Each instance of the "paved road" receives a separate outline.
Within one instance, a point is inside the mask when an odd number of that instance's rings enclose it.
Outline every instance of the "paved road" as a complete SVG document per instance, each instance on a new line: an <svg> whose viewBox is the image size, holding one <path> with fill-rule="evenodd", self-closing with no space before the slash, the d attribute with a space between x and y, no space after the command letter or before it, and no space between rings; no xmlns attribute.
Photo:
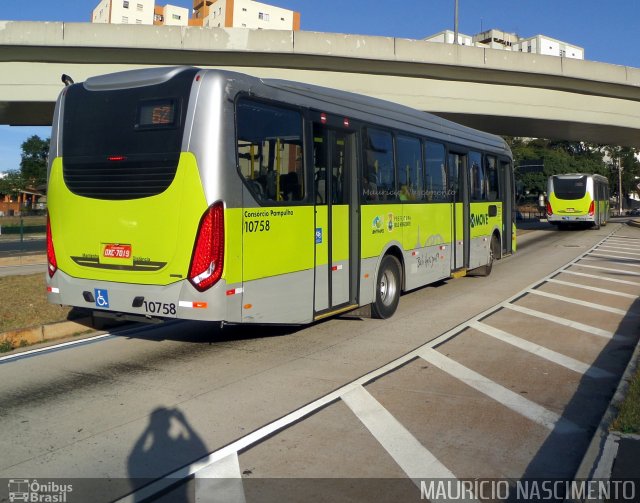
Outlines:
<svg viewBox="0 0 640 503"><path fill-rule="evenodd" d="M13 239L13 235L11 239L6 239L0 240L0 258L42 253L46 253L46 239L44 238L25 239L22 243L19 239Z"/></svg>
<svg viewBox="0 0 640 503"><path fill-rule="evenodd" d="M242 476L241 483L215 487L251 501L347 500L358 501L419 501L420 493L410 479L441 476L472 477L570 476L576 468L637 339L635 310L640 289L638 262L640 230L612 224L598 231L533 231L522 237L517 255L498 262L490 278L463 278L424 288L403 296L397 315L387 321L332 319L303 328L227 327L222 331L207 324L179 322L0 364L0 417L5 435L0 436L0 478L74 478L74 497L101 495L105 501L124 495L148 481L186 466L178 475L197 471L200 491L219 477ZM549 274L580 256L613 232L617 234L595 252L550 278ZM179 486L171 495L181 501L193 487ZM210 463L191 464L211 452Z"/></svg>

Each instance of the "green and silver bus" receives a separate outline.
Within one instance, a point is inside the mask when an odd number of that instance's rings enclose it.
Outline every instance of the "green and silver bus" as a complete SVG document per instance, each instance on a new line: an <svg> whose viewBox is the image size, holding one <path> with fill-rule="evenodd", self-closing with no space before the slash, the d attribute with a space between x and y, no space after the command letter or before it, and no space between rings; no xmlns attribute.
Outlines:
<svg viewBox="0 0 640 503"><path fill-rule="evenodd" d="M91 309L99 315L138 319L173 318L239 323L301 324L368 305L374 317L387 318L395 312L401 292L471 271L488 275L495 259L515 251L512 156L504 140L407 107L363 96L294 82L261 79L233 72L183 67L144 69L93 77L65 88L58 99L53 124L48 175L47 274L49 302Z"/></svg>
<svg viewBox="0 0 640 503"><path fill-rule="evenodd" d="M571 225L579 225L597 228L607 223L609 216L609 183L606 177L595 174L572 173L568 174L550 176L548 180L548 199L546 207L548 222L561 228Z"/></svg>

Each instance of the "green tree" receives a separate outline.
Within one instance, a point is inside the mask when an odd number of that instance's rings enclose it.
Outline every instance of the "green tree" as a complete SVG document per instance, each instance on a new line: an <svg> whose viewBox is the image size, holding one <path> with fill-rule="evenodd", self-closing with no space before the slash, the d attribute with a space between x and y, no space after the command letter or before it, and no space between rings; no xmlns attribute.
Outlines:
<svg viewBox="0 0 640 503"><path fill-rule="evenodd" d="M20 191L25 189L25 182L20 172L16 171L11 171L6 174L6 176L0 179L0 195L12 195L16 196Z"/></svg>
<svg viewBox="0 0 640 503"><path fill-rule="evenodd" d="M49 148L49 139L43 139L36 135L32 135L21 146L22 152L20 166L20 172L23 178L28 185L35 186L46 183L47 159Z"/></svg>

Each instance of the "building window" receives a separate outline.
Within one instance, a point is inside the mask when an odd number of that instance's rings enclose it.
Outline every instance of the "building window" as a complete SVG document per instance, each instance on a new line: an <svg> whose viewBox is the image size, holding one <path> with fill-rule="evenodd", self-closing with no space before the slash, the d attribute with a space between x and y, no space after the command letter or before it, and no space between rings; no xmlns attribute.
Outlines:
<svg viewBox="0 0 640 503"><path fill-rule="evenodd" d="M286 21L284 20L286 19L281 17L281 21Z"/></svg>
<svg viewBox="0 0 640 503"><path fill-rule="evenodd" d="M176 20L180 20L181 18L181 16L177 14L172 14L172 19Z"/></svg>
<svg viewBox="0 0 640 503"><path fill-rule="evenodd" d="M138 19L136 19L136 24L142 24L142 20Z"/></svg>
<svg viewBox="0 0 640 503"><path fill-rule="evenodd" d="M138 3L137 6L137 10L139 11L143 11L143 4Z"/></svg>
<svg viewBox="0 0 640 503"><path fill-rule="evenodd" d="M562 50L561 48L560 53L560 57L566 57L566 50Z"/></svg>
<svg viewBox="0 0 640 503"><path fill-rule="evenodd" d="M242 11L245 12L248 10L246 8L242 8Z"/></svg>
<svg viewBox="0 0 640 503"><path fill-rule="evenodd" d="M129 7L129 2L128 0L124 0L123 3L123 8L128 9Z"/></svg>
<svg viewBox="0 0 640 503"><path fill-rule="evenodd" d="M123 16L122 19L122 23L124 24L128 24L128 18L127 16Z"/></svg>
<svg viewBox="0 0 640 503"><path fill-rule="evenodd" d="M268 13L264 13L260 12L259 14L259 18L260 20L269 21L269 15Z"/></svg>
<svg viewBox="0 0 640 503"><path fill-rule="evenodd" d="M157 14L155 14L154 17L154 21L157 22L163 22L164 20L164 19L163 15Z"/></svg>
<svg viewBox="0 0 640 503"><path fill-rule="evenodd" d="M264 18L264 14L261 12L260 12L258 18L259 16L260 21L261 20Z"/></svg>
<svg viewBox="0 0 640 503"><path fill-rule="evenodd" d="M247 26L246 23L242 23L242 27L246 27Z"/></svg>

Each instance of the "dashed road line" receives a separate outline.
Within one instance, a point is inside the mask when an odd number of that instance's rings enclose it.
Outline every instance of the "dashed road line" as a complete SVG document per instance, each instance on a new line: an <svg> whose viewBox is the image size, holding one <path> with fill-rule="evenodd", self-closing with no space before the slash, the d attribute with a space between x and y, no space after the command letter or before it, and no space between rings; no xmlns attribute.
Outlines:
<svg viewBox="0 0 640 503"><path fill-rule="evenodd" d="M635 272L621 269L609 268L608 267L596 266L580 263L574 264L574 266L589 268L611 272L623 274L633 276L640 276L640 273Z"/></svg>
<svg viewBox="0 0 640 503"><path fill-rule="evenodd" d="M526 398L506 388L449 358L432 348L426 348L418 352L421 358L487 396L534 422L558 433L574 433L582 430L581 428L557 414Z"/></svg>
<svg viewBox="0 0 640 503"><path fill-rule="evenodd" d="M620 251L620 248L614 247L601 247L597 248L597 251L602 251L619 253L624 255L639 256L640 256L640 253Z"/></svg>
<svg viewBox="0 0 640 503"><path fill-rule="evenodd" d="M343 401L372 434L408 476L416 483L418 479L433 478L442 478L455 479L455 475L416 439L396 418L362 387L358 386L341 397Z"/></svg>
<svg viewBox="0 0 640 503"><path fill-rule="evenodd" d="M583 260L608 260L615 264L621 265L629 267L640 267L640 265L633 262L637 262L637 259L627 257L615 256L607 256L595 254L590 254L590 256L584 258ZM620 259L624 260L626 262L622 262Z"/></svg>
<svg viewBox="0 0 640 503"><path fill-rule="evenodd" d="M599 310L625 316L630 312L621 309L581 300L536 289L529 289L527 293L545 297L547 298L577 305L591 309Z"/></svg>
<svg viewBox="0 0 640 503"><path fill-rule="evenodd" d="M612 282L622 284L633 286L640 286L640 282L636 282L632 281L613 278L597 275L585 273L569 270L564 270L559 273L563 274L567 274L584 277L591 278L599 280Z"/></svg>
<svg viewBox="0 0 640 503"><path fill-rule="evenodd" d="M550 278L546 282L577 288L600 293L632 299L638 299L640 296L622 292L586 285L560 280L554 278Z"/></svg>
<svg viewBox="0 0 640 503"><path fill-rule="evenodd" d="M594 366L592 366L560 353L554 351L547 348L481 322L471 322L470 327L511 345L552 362L577 373L597 379L614 377L611 373Z"/></svg>
<svg viewBox="0 0 640 503"><path fill-rule="evenodd" d="M539 311L515 304L507 303L506 302L501 305L505 308L513 310L521 313L575 329L589 334L609 339L616 338L627 338L626 336L578 322Z"/></svg>

